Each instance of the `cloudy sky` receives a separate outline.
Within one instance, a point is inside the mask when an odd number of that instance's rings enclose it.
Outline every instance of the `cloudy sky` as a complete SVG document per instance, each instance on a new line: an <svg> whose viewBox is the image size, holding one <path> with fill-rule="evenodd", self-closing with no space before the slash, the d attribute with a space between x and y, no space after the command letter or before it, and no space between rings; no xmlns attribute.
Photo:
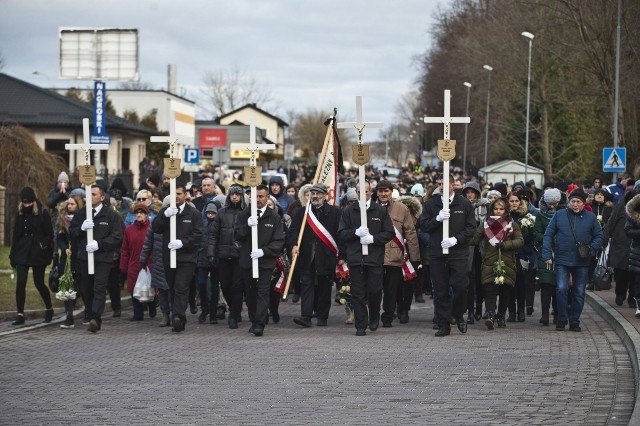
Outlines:
<svg viewBox="0 0 640 426"><path fill-rule="evenodd" d="M138 29L140 45L140 80L158 89L167 89L167 64L176 64L179 93L198 102L204 73L236 66L267 87L275 102L263 108L284 119L289 110L326 109L329 114L336 106L340 117L355 118L355 95L363 96L364 121L380 121L389 125L394 119L394 107L402 95L413 88L419 72L415 57L424 53L430 46L429 30L437 7L447 7L450 0L325 0L321 1L293 0L184 0L176 2L166 0L107 0L97 1L75 0L0 0L0 51L5 62L3 72L44 87L90 86L90 82L76 82L58 79L59 56L58 27L110 27Z"/></svg>

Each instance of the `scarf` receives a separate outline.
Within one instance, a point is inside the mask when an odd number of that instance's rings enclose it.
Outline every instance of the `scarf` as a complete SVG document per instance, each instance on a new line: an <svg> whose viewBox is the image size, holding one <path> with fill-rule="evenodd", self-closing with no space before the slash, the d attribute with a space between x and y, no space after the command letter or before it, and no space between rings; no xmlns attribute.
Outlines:
<svg viewBox="0 0 640 426"><path fill-rule="evenodd" d="M509 216L505 217L499 216L488 216L484 224L484 235L491 244L494 245L505 240L513 233L512 218Z"/></svg>

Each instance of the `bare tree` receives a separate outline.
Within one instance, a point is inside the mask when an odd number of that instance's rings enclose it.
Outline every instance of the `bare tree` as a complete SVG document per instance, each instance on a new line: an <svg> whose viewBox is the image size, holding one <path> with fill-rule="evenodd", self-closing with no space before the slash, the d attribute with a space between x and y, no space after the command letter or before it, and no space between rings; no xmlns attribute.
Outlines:
<svg viewBox="0 0 640 426"><path fill-rule="evenodd" d="M118 84L117 89L120 90L145 91L150 90L154 90L154 86L150 83L139 81L128 81L126 82L122 82Z"/></svg>
<svg viewBox="0 0 640 426"><path fill-rule="evenodd" d="M322 150L323 144L327 131L325 123L330 114L325 111L314 109L308 109L306 112L297 114L290 113L291 126L290 129L290 137L293 142L295 147L302 150L305 154L305 158L315 158ZM346 131L339 129L338 134L345 155L344 148L349 145L350 139Z"/></svg>
<svg viewBox="0 0 640 426"><path fill-rule="evenodd" d="M253 76L248 75L236 65L227 70L221 69L206 72L203 78L204 87L201 92L205 99L205 104L203 108L207 114L212 118L218 117L249 103L253 103L257 105L263 105L274 101L269 88L263 84L259 83Z"/></svg>

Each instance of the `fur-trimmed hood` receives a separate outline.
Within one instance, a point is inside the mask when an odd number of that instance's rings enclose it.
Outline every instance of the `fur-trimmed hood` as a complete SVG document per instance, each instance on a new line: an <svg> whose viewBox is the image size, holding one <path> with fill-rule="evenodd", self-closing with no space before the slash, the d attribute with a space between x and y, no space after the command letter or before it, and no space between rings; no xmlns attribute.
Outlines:
<svg viewBox="0 0 640 426"><path fill-rule="evenodd" d="M640 224L640 194L634 196L626 205L625 210L628 217L635 222Z"/></svg>
<svg viewBox="0 0 640 426"><path fill-rule="evenodd" d="M396 201L401 203L408 207L409 210L414 219L418 219L421 215L422 211L422 206L419 198L412 196L400 196Z"/></svg>

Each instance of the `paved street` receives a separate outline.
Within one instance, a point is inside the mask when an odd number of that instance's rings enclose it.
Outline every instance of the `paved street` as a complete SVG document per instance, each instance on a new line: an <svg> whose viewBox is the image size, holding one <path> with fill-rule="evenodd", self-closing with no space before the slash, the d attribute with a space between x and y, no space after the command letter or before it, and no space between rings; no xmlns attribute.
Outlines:
<svg viewBox="0 0 640 426"><path fill-rule="evenodd" d="M195 316L190 316L186 332L178 334L157 326L156 319L132 324L124 318L105 318L102 331L94 335L79 326L74 330L62 330L56 325L0 337L0 424L286 424L524 424L535 425L628 424L635 401L633 374L628 353L613 329L586 304L581 333L561 332L538 325L539 309L524 323L508 323L507 329L487 331L482 324L470 325L468 335L461 335L454 326L450 337L436 338L431 327L432 310L429 303L414 305L410 323L356 337L353 326L344 325L344 308L333 305L328 327L305 329L293 324L292 317L299 313L299 304L281 303L281 324L268 325L261 339L249 334L246 318L238 330L229 330L226 324L198 325Z"/></svg>

